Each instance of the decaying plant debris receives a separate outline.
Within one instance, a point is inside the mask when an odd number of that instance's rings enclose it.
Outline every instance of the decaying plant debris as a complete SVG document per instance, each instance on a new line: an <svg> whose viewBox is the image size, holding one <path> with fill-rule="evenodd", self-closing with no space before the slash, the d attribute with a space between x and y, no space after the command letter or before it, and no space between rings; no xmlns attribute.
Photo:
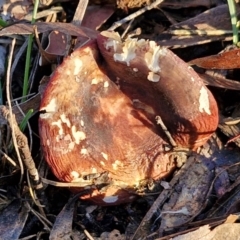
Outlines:
<svg viewBox="0 0 240 240"><path fill-rule="evenodd" d="M10 25L0 30L1 44L5 47L1 59L2 89L0 122L1 126L0 151L1 156L0 195L1 206L0 219L0 239L165 239L174 238L193 239L192 236L215 238L219 239L227 233L231 239L238 239L227 230L233 228L235 233L239 232L238 214L239 210L239 161L240 157L239 146L239 82L238 49L231 45L232 38L230 18L227 5L219 1L159 1L103 1L100 5L95 1L68 2L54 1L50 4L43 1L38 13L39 18L34 27L29 23L21 20L28 19L33 6L27 2L21 1L25 4L21 11L11 8L11 3L17 6L17 2L3 2L3 9L12 15L9 20ZM89 187L105 194L105 181L108 174L104 172L97 179L95 170L80 182L62 177L52 168L58 179L52 173L44 160L41 147L45 147L45 158L49 152L46 147L52 144L43 141L42 129L38 132L38 122L39 114L49 114L43 106L40 110L41 97L49 98L56 92L54 88L48 88L49 77L54 80L73 52L83 52L84 46L99 48L107 64L102 59L99 67L103 73L109 70L109 78L114 78L115 93L125 94L129 98L138 96L134 106L145 120L164 131L164 151L172 151L171 158L175 165L164 178L154 178L152 174L140 184L141 191L134 192L131 188L127 196L135 196L129 201L120 201L118 206L99 206L83 199L89 194ZM93 39L97 39L104 30L117 31L123 42L130 38L145 39L174 50L175 54L198 73L210 90L217 102L219 115L215 125L209 131L208 136L212 135L208 142L189 146L182 142L172 127L171 117L164 117L168 110L166 106L157 121L150 114L158 109L153 105L156 88L162 89L160 85L152 90L143 82L139 92L143 93L146 88L151 92L150 100L145 101L143 95L137 95L137 88L131 86L131 77L121 82L122 77L114 76L114 72L137 76L136 72L144 73L144 65L137 71L134 61L126 61L126 65L112 60L118 45L108 40L107 49L105 43L97 46ZM29 82L29 96L21 98L26 46L26 36L33 33L35 37L34 46L31 57L31 72ZM173 89L179 97L184 85L176 82ZM13 60L8 62L8 71L2 67L7 62L5 49ZM150 78L154 87L157 72L152 71ZM27 126L23 135L16 123ZM108 163L116 170L121 161ZM162 72L161 77L172 76L174 65L165 76ZM55 124L55 132L62 130L56 119ZM104 151L100 147L102 157L111 161ZM33 113L31 119L25 116L31 108ZM86 83L83 95L86 99L88 86ZM69 93L62 86L62 97ZM62 122L68 124L67 118L61 115ZM105 89L112 83L108 79L105 83ZM133 175L132 179L128 178L124 184L135 180ZM41 134L42 143L40 147L38 133ZM92 108L85 108L86 115ZM123 118L129 119L127 111ZM206 120L204 127L212 122ZM70 187L78 191L69 192ZM182 110L177 113L183 114L187 111ZM92 83L96 88L96 78ZM71 129L76 136L77 130ZM137 156L141 150L135 150ZM57 84L62 84L59 77ZM218 128L215 132L217 122L219 122ZM72 177L78 178L75 172ZM69 70L74 74L74 68ZM114 57L119 60L122 56ZM86 13L84 6L88 6ZM130 103L126 100L128 108ZM14 48L13 39L16 43Z"/></svg>

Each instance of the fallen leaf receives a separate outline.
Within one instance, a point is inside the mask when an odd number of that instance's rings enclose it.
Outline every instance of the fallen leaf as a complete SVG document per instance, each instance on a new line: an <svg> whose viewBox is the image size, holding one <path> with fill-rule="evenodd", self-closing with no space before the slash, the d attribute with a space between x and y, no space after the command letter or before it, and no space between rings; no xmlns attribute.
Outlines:
<svg viewBox="0 0 240 240"><path fill-rule="evenodd" d="M240 230L240 224L238 223L224 223L226 224L222 224L215 228L211 231L209 228L209 225L205 225L205 226L199 228L198 230L182 235L172 238L174 240L187 240L191 239L206 240L227 240L225 239L234 240L239 240Z"/></svg>
<svg viewBox="0 0 240 240"><path fill-rule="evenodd" d="M203 68L210 69L231 69L240 68L240 49L235 49L215 55L194 59L195 60L190 61L190 64L196 65Z"/></svg>
<svg viewBox="0 0 240 240"><path fill-rule="evenodd" d="M28 212L26 208L22 205L22 201L19 199L15 199L1 212L0 219L0 239L8 239L15 240L19 239L19 237L25 225L28 216Z"/></svg>
<svg viewBox="0 0 240 240"><path fill-rule="evenodd" d="M75 207L75 201L78 199L73 197L74 198L70 198L68 202L61 211L58 215L55 221L49 237L50 240L62 240L71 239L72 227L73 215Z"/></svg>
<svg viewBox="0 0 240 240"><path fill-rule="evenodd" d="M191 46L198 44L202 44L220 40L232 40L232 35L230 34L226 39L226 35L213 36L205 35L204 36L194 35L183 36L179 35L172 35L170 31L173 30L183 29L188 30L220 30L218 29L227 30L231 30L232 28L229 14L229 10L227 4L224 4L211 9L204 12L194 17L176 24L172 25L170 29L163 33L159 35L158 40L159 45L173 48L177 48ZM237 5L237 12L240 13L240 9Z"/></svg>
<svg viewBox="0 0 240 240"><path fill-rule="evenodd" d="M114 7L112 6L100 6L94 5L88 7L84 16L81 26L96 30L111 16L114 12Z"/></svg>

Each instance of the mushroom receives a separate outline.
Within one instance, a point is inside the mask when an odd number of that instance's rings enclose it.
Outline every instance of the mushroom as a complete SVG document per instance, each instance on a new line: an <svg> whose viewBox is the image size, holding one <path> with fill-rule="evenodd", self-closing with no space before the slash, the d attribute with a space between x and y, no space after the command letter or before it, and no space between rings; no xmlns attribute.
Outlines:
<svg viewBox="0 0 240 240"><path fill-rule="evenodd" d="M161 117L179 146L194 148L204 143L216 129L218 121L217 105L212 95L195 72L169 50L159 47L152 41L129 39L123 44L116 33L105 32L82 47L75 50L55 71L43 95L40 108L39 131L44 156L54 174L60 181L69 182L79 182L79 188L72 188L73 192L87 190L89 191L80 198L90 200L100 205L115 205L132 201L136 196L140 188L149 181L161 179L170 173L176 166L176 162L172 157L173 153L164 147L170 144L156 120L157 115Z"/></svg>
<svg viewBox="0 0 240 240"><path fill-rule="evenodd" d="M204 84L202 80L193 69L171 51L164 47L158 46L155 42L142 39L128 39L123 43L117 33L111 32L103 32L97 36L98 46L109 68L120 80L120 87L123 92L132 99L136 98L145 106L150 106L151 110L145 108L145 114L152 123L157 116L160 116L169 131L179 147L183 147L195 149L205 143L216 129L218 124L218 108L214 97Z"/></svg>

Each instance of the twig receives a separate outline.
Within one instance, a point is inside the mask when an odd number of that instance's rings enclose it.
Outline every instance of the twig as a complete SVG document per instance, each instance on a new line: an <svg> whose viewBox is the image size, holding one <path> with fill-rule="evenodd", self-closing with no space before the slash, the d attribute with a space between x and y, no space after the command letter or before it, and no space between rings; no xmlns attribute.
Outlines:
<svg viewBox="0 0 240 240"><path fill-rule="evenodd" d="M123 39L126 35L132 25L132 24L134 20L133 18L129 23L127 27L121 36L121 39Z"/></svg>
<svg viewBox="0 0 240 240"><path fill-rule="evenodd" d="M88 2L90 1L86 0L80 0L78 4L77 8L75 12L74 19L73 17L72 23L76 26L81 26L81 24L83 20L84 14L85 16L86 9L88 5Z"/></svg>
<svg viewBox="0 0 240 240"><path fill-rule="evenodd" d="M68 183L60 182L49 180L45 178L41 177L43 178L41 178L43 183L58 187L68 187L66 188L73 187L93 187L95 186L92 181L76 182L72 182Z"/></svg>
<svg viewBox="0 0 240 240"><path fill-rule="evenodd" d="M53 7L49 9L47 9L37 13L35 19L39 19L45 17L47 17L49 15L61 12L64 9L60 6L55 6L57 7ZM32 13L28 14L23 18L26 20L31 21L32 17Z"/></svg>
<svg viewBox="0 0 240 240"><path fill-rule="evenodd" d="M84 233L87 237L89 240L94 240L94 239L86 229L84 229Z"/></svg>
<svg viewBox="0 0 240 240"><path fill-rule="evenodd" d="M26 49L28 42L28 40L26 39L20 48L18 52L14 57L14 60L12 64L11 71L11 80L12 78L13 72L14 72L16 67L19 62L19 60L22 56Z"/></svg>
<svg viewBox="0 0 240 240"><path fill-rule="evenodd" d="M36 196L33 188L32 187L31 180L30 182L29 172L27 172L27 181L29 188L29 192L32 199L35 205L38 206L39 209L41 209L41 213L45 212L43 211L43 207L45 207L45 205L41 205L40 201L38 200ZM45 214L44 215L45 217Z"/></svg>
<svg viewBox="0 0 240 240"><path fill-rule="evenodd" d="M173 34L171 35L189 36L193 35L206 36L216 36L229 35L233 33L232 30L220 30L222 29L214 30L207 30L209 29L203 30L204 29L198 30L180 29L176 29L174 30L168 30L164 33Z"/></svg>
<svg viewBox="0 0 240 240"><path fill-rule="evenodd" d="M54 226L53 225L48 219L43 216L38 212L33 209L28 202L26 202L26 206L30 212L36 216L40 222L44 225L45 229L49 232L51 231L50 228L50 227Z"/></svg>
<svg viewBox="0 0 240 240"><path fill-rule="evenodd" d="M173 147L173 148L177 147L177 143L175 141L172 137L170 133L165 125L162 120L160 116L156 116L156 118L155 118L157 122L157 124L159 124L166 135L169 141Z"/></svg>
<svg viewBox="0 0 240 240"><path fill-rule="evenodd" d="M32 151L33 140L32 137L32 129L28 121L27 120L28 132L29 130L30 145L30 151ZM25 114L22 110L17 101L15 102L16 106L21 114L22 114L22 115L24 119L26 115Z"/></svg>
<svg viewBox="0 0 240 240"><path fill-rule="evenodd" d="M4 152L0 149L0 153L11 163L14 167L16 167L16 163L13 161L15 160L13 160Z"/></svg>
<svg viewBox="0 0 240 240"><path fill-rule="evenodd" d="M40 179L39 174L36 168L35 164L33 160L28 146L28 142L27 138L20 130L17 124L15 117L10 110L8 110L5 106L1 106L0 109L1 112L4 117L8 122L12 131L13 139L15 148L19 155L20 160L22 156L23 161L29 172L30 176L34 183L35 187L40 188L42 188L42 183ZM22 181L22 177L21 175L21 179Z"/></svg>
<svg viewBox="0 0 240 240"><path fill-rule="evenodd" d="M112 30L112 31L114 30L125 23L126 23L131 20L139 16L147 11L152 9L156 7L164 1L165 0L156 0L156 1L149 5L143 8L132 14L131 14L125 18L121 20L114 23L108 30Z"/></svg>
<svg viewBox="0 0 240 240"><path fill-rule="evenodd" d="M5 114L2 114L9 123L10 127L13 126L15 118L13 119L12 109L10 93L10 78L11 66L13 57L13 53L16 40L17 39L13 38L9 55L8 68L7 67L6 82L6 95L9 108L9 111L4 105L1 110L4 111L5 108L8 112L8 116L7 118ZM12 127L12 136L13 142L17 155L19 163L21 175L19 184L21 185L23 178L24 170L23 165L19 151L17 146L18 146L16 138L14 129Z"/></svg>

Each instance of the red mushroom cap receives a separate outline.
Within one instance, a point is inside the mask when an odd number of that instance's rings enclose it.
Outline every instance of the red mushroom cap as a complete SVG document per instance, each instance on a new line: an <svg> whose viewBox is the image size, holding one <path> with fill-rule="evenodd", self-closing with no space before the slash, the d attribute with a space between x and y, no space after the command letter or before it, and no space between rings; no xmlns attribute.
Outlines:
<svg viewBox="0 0 240 240"><path fill-rule="evenodd" d="M163 148L164 141L157 133L156 126L139 110L134 107L132 102L109 78L104 72L104 65L101 64L102 60L98 52L96 42L92 41L88 45L73 52L57 69L51 78L43 96L40 109L41 113L39 121L39 130L44 156L56 177L61 181L89 183L89 177L95 181L107 172L107 178L103 183L108 186L99 190L99 195L93 199L100 204L116 204L133 200L134 195L130 191L126 200L126 192L130 189L133 193L144 179L158 179L169 173L174 167L176 163L169 161L168 155ZM93 189L92 197L96 195L97 190ZM111 201L107 198L110 192Z"/></svg>
<svg viewBox="0 0 240 240"><path fill-rule="evenodd" d="M170 51L165 48L158 47L154 42L145 40L129 39L124 43L113 33L105 32L84 46L74 51L70 56L65 59L52 76L43 96L40 109L39 130L42 147L45 158L55 175L59 180L67 182L79 182L79 187L71 190L75 192L89 189L89 193L81 197L102 205L114 205L132 201L143 182L149 179L157 180L169 174L175 167L175 163L171 157L172 153L164 150L164 146L169 143L165 139L163 132L157 123L156 117L160 116L175 140L179 146L194 148L203 144L216 129L218 121L218 112L215 100L196 73L185 63Z"/></svg>
<svg viewBox="0 0 240 240"><path fill-rule="evenodd" d="M200 78L194 70L167 48L158 46L154 41L133 39L128 39L123 43L118 34L113 32L102 32L97 39L99 48L110 70L118 77L121 90L132 99L136 98L146 106L151 106L151 112L148 107L144 114L153 122L157 116L160 116L175 140L178 146L194 149L202 145L206 142L216 129L218 124L218 109L216 101L211 93L204 84L203 80Z"/></svg>

